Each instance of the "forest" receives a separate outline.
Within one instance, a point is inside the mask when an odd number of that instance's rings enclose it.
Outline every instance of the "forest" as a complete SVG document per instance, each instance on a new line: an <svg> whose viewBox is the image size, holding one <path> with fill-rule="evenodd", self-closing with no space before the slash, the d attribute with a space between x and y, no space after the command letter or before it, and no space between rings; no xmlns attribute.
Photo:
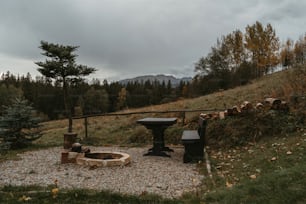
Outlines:
<svg viewBox="0 0 306 204"><path fill-rule="evenodd" d="M30 73L21 76L19 75L15 76L8 71L0 76L0 115L2 115L5 107L10 105L13 98L20 97L26 99L37 112L37 115L44 120L52 120L67 117L67 113L73 116L107 113L130 108L134 108L165 103L177 100L181 98L190 98L211 93L220 90L224 90L249 83L252 80L273 72L278 70L291 68L293 64L305 64L306 42L306 34L295 41L289 39L281 44L271 24L264 25L258 21L254 24L249 25L245 28L245 32L238 30L218 38L216 44L211 47L210 51L207 55L202 57L195 63L194 68L196 75L191 82L181 82L178 86L174 86L168 81L161 82L155 81L131 82L124 85L117 82L99 81L98 79L86 80L80 77L76 77L77 80L65 80L66 75L61 78L46 72L46 68L54 67L54 64L65 70L65 66L60 67L55 56L48 52L52 46L56 48L58 53L64 49L68 49L71 55L63 56L68 58L66 62L74 61L72 65L76 65L75 62L76 55L74 53L79 47L65 46L49 43L42 41L40 48L46 52L43 55L52 59L45 62L36 62L42 75L33 77ZM89 68L85 66L78 65L76 66L81 72L77 73L84 76L94 72L95 68ZM64 111L68 108L71 111Z"/></svg>

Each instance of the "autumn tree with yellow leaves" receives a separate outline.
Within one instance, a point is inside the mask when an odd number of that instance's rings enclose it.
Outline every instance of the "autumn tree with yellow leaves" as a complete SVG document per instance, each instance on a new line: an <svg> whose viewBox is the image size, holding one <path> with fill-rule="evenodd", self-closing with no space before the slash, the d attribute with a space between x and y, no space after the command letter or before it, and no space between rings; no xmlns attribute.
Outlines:
<svg viewBox="0 0 306 204"><path fill-rule="evenodd" d="M303 35L305 36L301 36L295 43L293 40L289 39L283 44L280 52L280 56L281 62L283 67L288 68L295 64L301 65L306 63L306 34Z"/></svg>
<svg viewBox="0 0 306 204"><path fill-rule="evenodd" d="M195 63L195 71L198 71L197 79L203 78L201 79L207 81L206 86L215 86L211 90L226 89L234 86L243 84L252 79L260 77L274 70L280 62L280 55L279 51L280 45L279 40L271 24L264 26L259 22L254 23L256 24L246 26L244 33L239 30L236 30L229 34L217 39L217 42L215 46L211 47L211 50L206 57L201 57L197 63Z"/></svg>
<svg viewBox="0 0 306 204"><path fill-rule="evenodd" d="M273 71L274 67L276 67L279 63L279 50L280 46L279 39L276 35L275 31L271 24L267 24L265 28L261 23L257 21L254 25L250 26L249 24L246 28L245 39L245 48L247 49L247 53L249 58L248 60L252 61L255 66L255 76L258 77L262 76L270 71Z"/></svg>
<svg viewBox="0 0 306 204"><path fill-rule="evenodd" d="M282 65L283 66L287 68L294 64L294 44L293 40L289 39L287 39L287 41L282 46L280 53L280 58Z"/></svg>
<svg viewBox="0 0 306 204"><path fill-rule="evenodd" d="M294 50L295 63L298 64L305 64L306 62L306 33L303 37L299 37L301 38L295 43Z"/></svg>

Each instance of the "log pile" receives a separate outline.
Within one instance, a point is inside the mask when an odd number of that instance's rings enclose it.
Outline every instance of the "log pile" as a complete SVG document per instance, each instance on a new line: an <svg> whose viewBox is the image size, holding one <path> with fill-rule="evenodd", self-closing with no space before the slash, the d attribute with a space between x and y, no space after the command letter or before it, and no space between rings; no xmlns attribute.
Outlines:
<svg viewBox="0 0 306 204"><path fill-rule="evenodd" d="M236 105L231 108L229 108L224 111L219 112L207 113L208 114L201 113L200 116L206 119L224 119L229 116L236 116L238 115L250 113L256 111L266 111L273 110L278 111L289 112L289 106L287 102L276 98L267 98L262 102L258 102L255 106L251 103L249 101L245 101L239 106Z"/></svg>

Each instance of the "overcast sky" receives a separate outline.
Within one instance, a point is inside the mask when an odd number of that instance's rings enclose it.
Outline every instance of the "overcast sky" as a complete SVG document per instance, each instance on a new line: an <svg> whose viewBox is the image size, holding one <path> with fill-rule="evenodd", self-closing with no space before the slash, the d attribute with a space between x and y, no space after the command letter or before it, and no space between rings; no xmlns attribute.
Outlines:
<svg viewBox="0 0 306 204"><path fill-rule="evenodd" d="M165 74L179 77L188 76L194 76L194 63L201 57L207 55L211 48L222 35L226 35L237 29L245 33L245 27L258 21L265 25L270 22L281 42L289 38L296 40L306 32L306 0L0 0L0 73L9 71L15 74L25 74L29 71L33 77L40 74L36 71L38 67L34 62L46 60L39 48L41 40L64 45L79 45L77 63L93 67L99 70L90 76L99 79L115 80L150 74Z"/></svg>

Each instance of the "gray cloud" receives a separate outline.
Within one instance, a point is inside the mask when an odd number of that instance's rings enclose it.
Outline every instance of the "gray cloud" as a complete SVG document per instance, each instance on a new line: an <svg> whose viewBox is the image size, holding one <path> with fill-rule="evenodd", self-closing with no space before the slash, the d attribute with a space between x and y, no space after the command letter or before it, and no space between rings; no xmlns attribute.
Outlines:
<svg viewBox="0 0 306 204"><path fill-rule="evenodd" d="M41 40L62 44L80 45L77 62L95 67L99 70L95 77L100 78L112 78L116 79L135 76L143 74L157 74L162 73L180 76L193 76L193 65L200 57L205 56L210 49L215 43L217 38L236 29L244 30L247 25L252 24L257 20L264 23L271 23L276 30L277 35L281 35L281 40L289 37L294 39L304 34L305 22L305 3L295 0L258 0L254 1L236 0L231 1L221 0L210 1L206 0L118 0L30 0L25 1L15 0L2 0L0 4L0 72L6 71L7 67L15 69L14 64L20 66L24 63L24 68L17 68L22 75L27 70L32 71L36 69L34 61L44 60L38 47Z"/></svg>

